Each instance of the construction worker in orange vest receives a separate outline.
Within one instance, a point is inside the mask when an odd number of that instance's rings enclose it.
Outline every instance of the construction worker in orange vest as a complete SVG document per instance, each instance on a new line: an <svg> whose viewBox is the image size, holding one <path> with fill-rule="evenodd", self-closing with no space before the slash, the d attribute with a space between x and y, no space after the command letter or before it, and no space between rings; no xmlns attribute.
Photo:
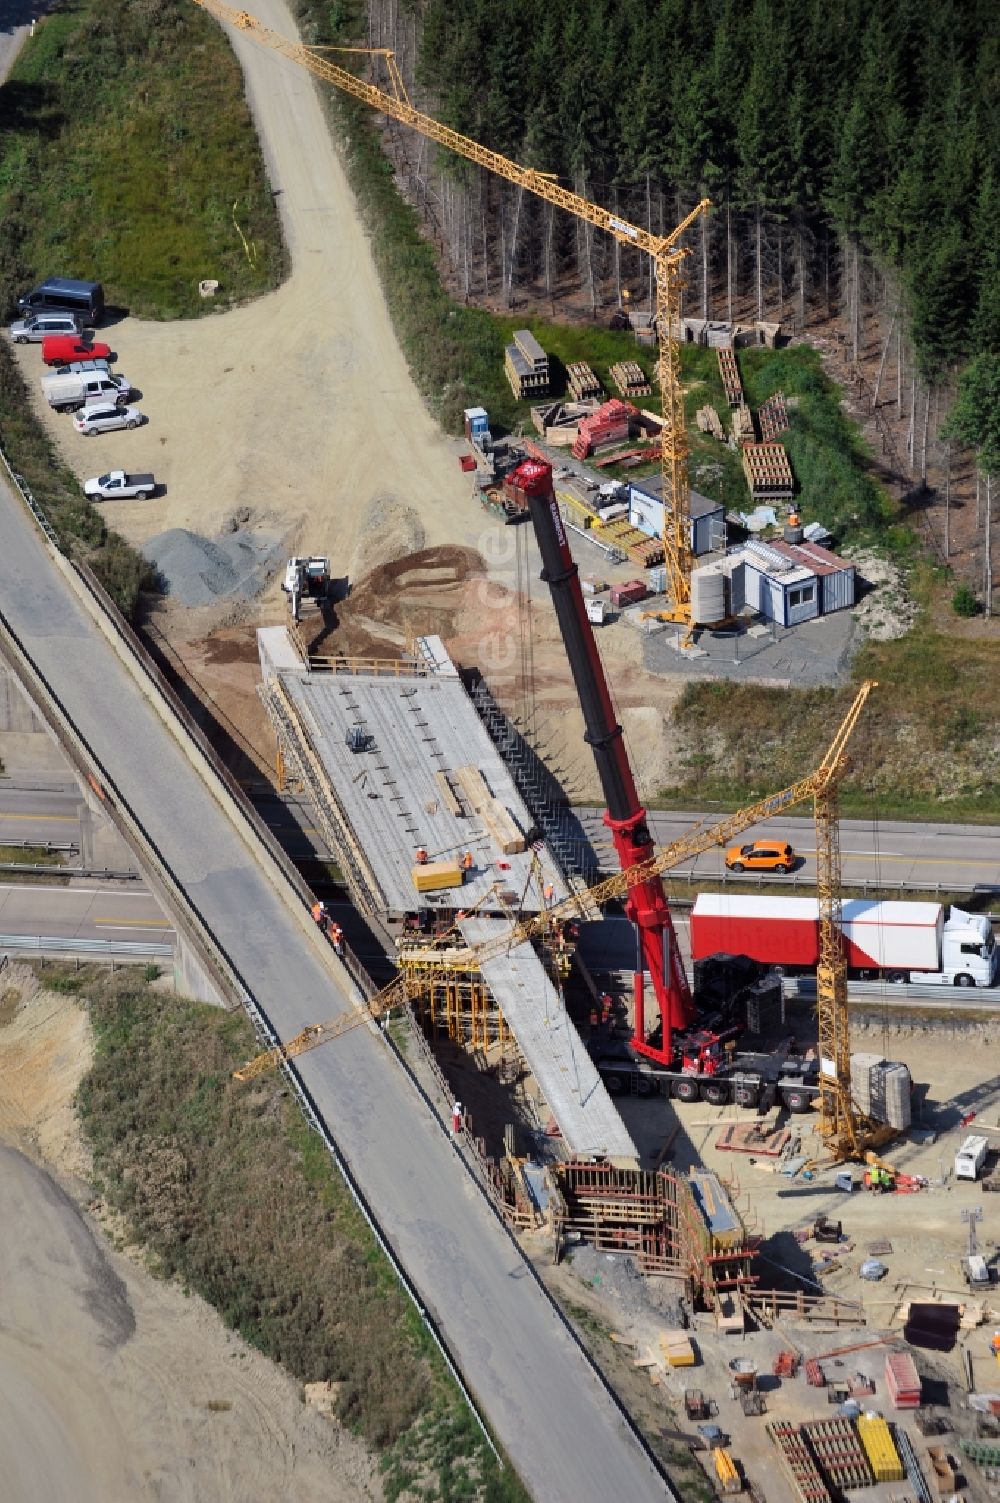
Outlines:
<svg viewBox="0 0 1000 1503"><path fill-rule="evenodd" d="M415 858L417 864L426 864L428 861L428 854L427 849L422 846L417 848Z"/></svg>
<svg viewBox="0 0 1000 1503"><path fill-rule="evenodd" d="M328 912L325 904L321 901L317 900L313 905L310 911L313 919L321 930L325 929L328 919Z"/></svg>
<svg viewBox="0 0 1000 1503"><path fill-rule="evenodd" d="M329 926L329 936L335 952L339 956L343 957L343 932L341 926L335 922Z"/></svg>
<svg viewBox="0 0 1000 1503"><path fill-rule="evenodd" d="M465 880L469 879L474 869L474 859L471 851L467 851L464 856L462 865Z"/></svg>
<svg viewBox="0 0 1000 1503"><path fill-rule="evenodd" d="M554 885L550 882L544 885L543 890L543 897L544 903L547 908L553 905L555 894Z"/></svg>

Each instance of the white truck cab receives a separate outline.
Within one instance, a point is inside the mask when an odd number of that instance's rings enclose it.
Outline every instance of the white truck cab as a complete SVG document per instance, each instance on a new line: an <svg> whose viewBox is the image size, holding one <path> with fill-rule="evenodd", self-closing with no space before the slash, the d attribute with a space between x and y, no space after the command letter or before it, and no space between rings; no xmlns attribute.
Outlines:
<svg viewBox="0 0 1000 1503"><path fill-rule="evenodd" d="M952 905L942 930L940 969L938 973L913 973L913 981L949 984L960 986L995 987L1000 979L1000 954L989 919L984 915L967 913Z"/></svg>

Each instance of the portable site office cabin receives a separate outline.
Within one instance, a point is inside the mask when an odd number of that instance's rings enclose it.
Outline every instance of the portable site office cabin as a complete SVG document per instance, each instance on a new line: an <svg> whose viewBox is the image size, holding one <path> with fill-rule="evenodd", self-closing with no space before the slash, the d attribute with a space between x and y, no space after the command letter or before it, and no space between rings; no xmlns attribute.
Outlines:
<svg viewBox="0 0 1000 1503"><path fill-rule="evenodd" d="M855 600L855 566L814 543L791 544L781 540L765 543L750 541L739 551L745 562L746 601L764 618L786 627L853 605Z"/></svg>
<svg viewBox="0 0 1000 1503"><path fill-rule="evenodd" d="M664 506L662 500L662 475L657 474L631 483L629 487L629 523L651 537L662 537L664 523ZM694 555L700 556L722 548L725 543L724 506L691 490L690 497L691 545Z"/></svg>

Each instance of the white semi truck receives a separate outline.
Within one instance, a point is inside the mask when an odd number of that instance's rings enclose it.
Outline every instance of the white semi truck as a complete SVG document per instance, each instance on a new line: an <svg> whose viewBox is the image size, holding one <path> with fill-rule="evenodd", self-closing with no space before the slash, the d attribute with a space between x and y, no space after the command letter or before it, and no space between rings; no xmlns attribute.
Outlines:
<svg viewBox="0 0 1000 1503"><path fill-rule="evenodd" d="M1000 984L1000 956L989 918L951 907L947 917L941 903L849 899L841 904L849 970L856 976L883 977L892 981L988 988ZM690 928L693 961L718 953L741 954L790 973L815 971L819 958L818 902L815 898L730 895L726 893L701 893L693 906Z"/></svg>

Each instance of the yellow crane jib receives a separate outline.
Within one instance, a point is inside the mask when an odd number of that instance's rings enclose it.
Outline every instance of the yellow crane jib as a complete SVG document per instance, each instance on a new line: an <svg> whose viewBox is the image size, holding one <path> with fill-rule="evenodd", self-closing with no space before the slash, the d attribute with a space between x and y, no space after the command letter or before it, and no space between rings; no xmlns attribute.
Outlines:
<svg viewBox="0 0 1000 1503"><path fill-rule="evenodd" d="M728 816L710 827L697 829L660 850L648 860L621 871L517 924L482 946L448 956L451 973L463 963L469 971L479 970L484 961L540 936L554 924L574 917L588 917L588 908L626 897L629 887L720 845L726 845L748 828L811 797L821 796L846 768L845 745L876 683L868 680L862 686L817 771L786 788ZM344 1032L424 994L446 974L430 969L412 974L403 973L368 1002L366 1010L340 1015L326 1023L307 1027L285 1045L266 1050L235 1072L235 1078L245 1082L293 1057L324 1044ZM841 1005L846 1020L846 981ZM818 995L828 996L818 982ZM823 1042L821 1010L821 1051Z"/></svg>
<svg viewBox="0 0 1000 1503"><path fill-rule="evenodd" d="M688 451L678 343L674 336L680 317L681 265L690 252L678 244L685 233L712 204L703 198L668 235L657 235L561 186L553 176L519 164L448 127L411 106L394 54L389 49L311 48L276 33L248 13L215 0L192 0L200 9L250 35L254 40L309 69L318 77L470 161L652 257L654 262L656 315L660 340L657 372L664 423L661 440L664 517L663 547L672 604L660 615L692 627L690 579L692 564ZM320 54L327 51L366 54L384 59L392 87L392 93L364 80Z"/></svg>

